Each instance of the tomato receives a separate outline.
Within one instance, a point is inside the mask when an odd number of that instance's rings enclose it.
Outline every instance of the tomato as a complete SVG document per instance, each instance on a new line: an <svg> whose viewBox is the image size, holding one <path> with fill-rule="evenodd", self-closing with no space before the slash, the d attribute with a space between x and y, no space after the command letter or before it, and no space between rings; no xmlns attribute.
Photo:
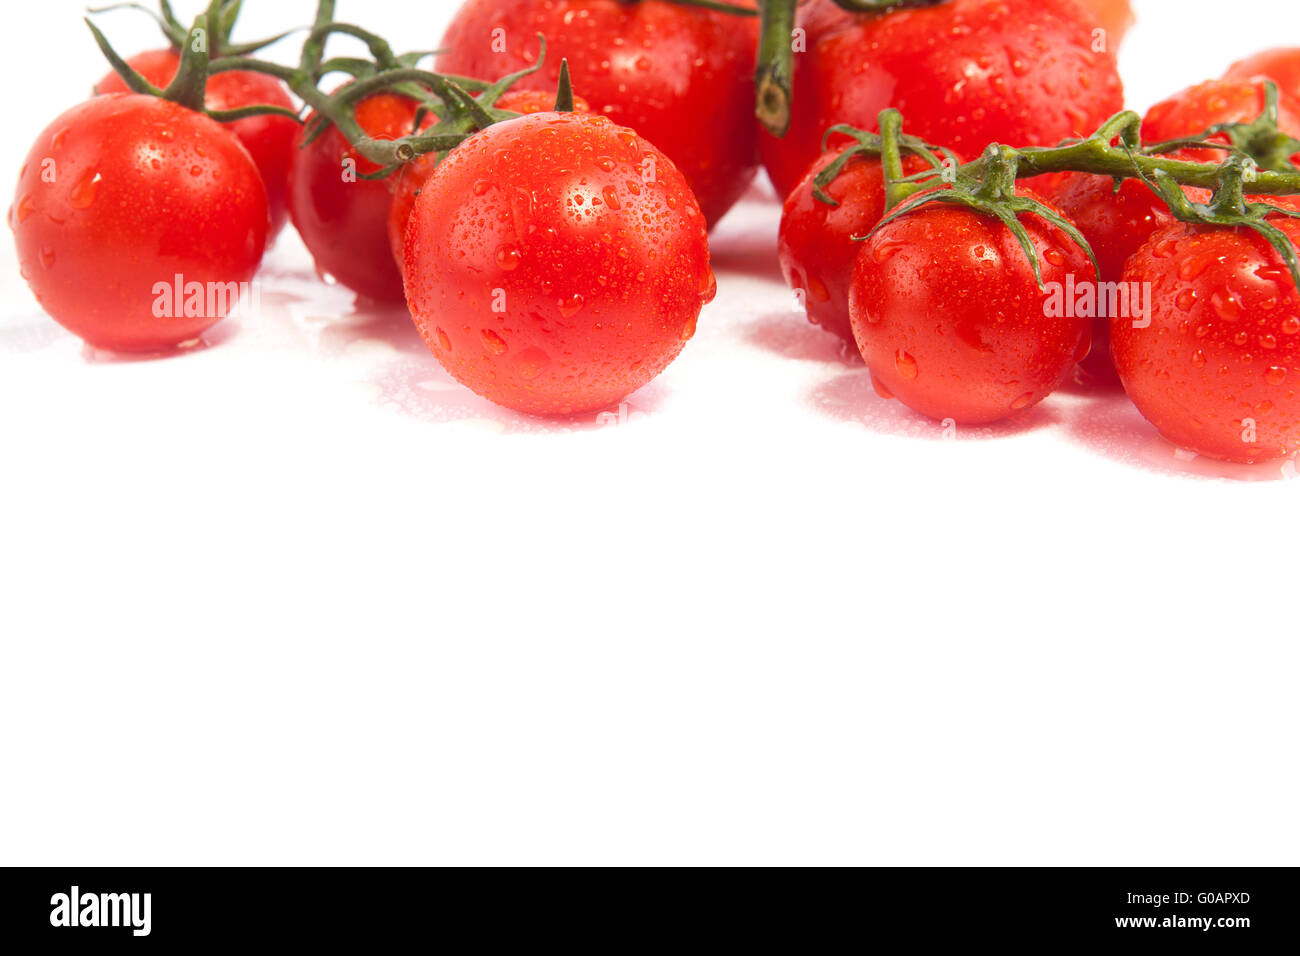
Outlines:
<svg viewBox="0 0 1300 956"><path fill-rule="evenodd" d="M1163 200L1140 180L1124 180L1117 193L1112 177L1072 173L1058 179L1046 192L1047 198L1078 226L1094 251L1102 282L1120 282L1128 259L1155 231L1176 221ZM1110 318L1098 315L1094 320L1091 352L1080 364L1085 378L1098 384L1118 384L1119 380L1110 357L1109 340ZM1210 198L1209 191L1188 189L1188 195L1195 201L1205 202Z"/></svg>
<svg viewBox="0 0 1300 956"><path fill-rule="evenodd" d="M118 95L94 98L62 114L37 138L23 167L9 221L14 232L22 272L43 308L59 323L95 347L124 352L160 351L192 340L232 310L240 291L225 284L250 282L259 265L266 242L268 214L265 186L246 150L217 123L200 114L152 96ZM188 301L194 282L204 292L200 301ZM179 309L171 290L178 283L185 300Z"/></svg>
<svg viewBox="0 0 1300 956"><path fill-rule="evenodd" d="M1095 282L1096 273L1086 254L1059 229L1029 214L1020 215L1041 261L1045 289L1038 288L1030 262L1009 229L996 218L950 204L931 204L884 225L864 245L855 264L850 294L851 327L878 391L932 418L970 424L997 422L1037 403L1057 388L1089 348L1091 317L1051 314L1052 284Z"/></svg>
<svg viewBox="0 0 1300 956"><path fill-rule="evenodd" d="M849 315L849 290L854 264L862 245L853 238L866 235L883 217L885 210L884 176L879 159L860 154L852 158L824 191L839 204L831 207L814 197L815 178L841 154L832 152L823 155L809 170L785 201L779 236L779 258L785 280L792 289L800 291L810 321L852 343L853 336ZM904 169L909 175L929 167L926 161L910 155L904 159Z"/></svg>
<svg viewBox="0 0 1300 956"><path fill-rule="evenodd" d="M1260 52L1233 64L1223 77L1230 80L1248 80L1264 77L1272 80L1278 87L1281 93L1300 102L1300 46L1289 48L1276 48Z"/></svg>
<svg viewBox="0 0 1300 956"><path fill-rule="evenodd" d="M761 131L760 142L764 165L781 195L787 195L820 152L827 128L841 122L874 132L880 110L892 106L903 112L909 134L949 146L963 156L978 156L992 140L1015 146L1055 145L1064 138L1086 136L1122 107L1122 92L1113 49L1094 53L1091 29L1074 0L958 0L883 14L854 14L843 11L830 0L811 0L799 13L799 26L806 31L807 52L795 54L792 124L784 140Z"/></svg>
<svg viewBox="0 0 1300 956"><path fill-rule="evenodd" d="M1130 258L1123 277L1126 282L1151 284L1150 326L1136 329L1131 321L1115 320L1112 327L1112 352L1125 389L1143 415L1172 443L1210 457L1237 462L1255 462L1285 457L1300 449L1300 296L1283 258L1254 230L1177 224L1159 230ZM1270 221L1300 244L1300 221L1275 217Z"/></svg>
<svg viewBox="0 0 1300 956"><path fill-rule="evenodd" d="M758 20L659 0L469 0L460 9L439 46L445 51L435 60L438 72L494 79L535 64L539 54L538 33L545 35L548 45L545 68L521 80L515 88L555 91L561 60L567 57L575 91L617 124L634 129L669 156L687 178L711 227L742 196L757 170L753 109Z"/></svg>
<svg viewBox="0 0 1300 956"><path fill-rule="evenodd" d="M405 231L417 196L436 167L439 154L430 152L405 165L389 179L392 198L387 222L389 240L395 261L400 269L404 256ZM511 90L502 95L496 102L496 108L526 115L553 110L557 96L552 92ZM575 112L590 112L589 104L583 99L575 96L573 106ZM432 121L424 127L432 126Z"/></svg>
<svg viewBox="0 0 1300 956"><path fill-rule="evenodd" d="M441 163L419 195L408 226L404 266L408 302L416 324L434 355L456 379L498 404L531 414L566 415L606 408L653 379L674 359L694 333L700 309L715 296L716 286L710 266L705 221L683 175L652 144L601 115L541 113L497 124L468 139Z"/></svg>
<svg viewBox="0 0 1300 956"><path fill-rule="evenodd" d="M403 298L402 280L390 244L388 226L392 195L390 184L386 180L362 178L380 168L357 153L340 132L332 126L309 145L295 149L289 172L289 206L292 220L315 261L316 269L371 300L398 302ZM373 139L396 140L413 132L419 104L410 97L386 92L367 97L355 106L357 124ZM301 143L310 124L298 135Z"/></svg>
<svg viewBox="0 0 1300 956"><path fill-rule="evenodd" d="M225 125L248 150L264 180L267 192L271 217L269 241L274 240L289 219L286 194L288 171L299 124L288 117L267 115L238 120ZM295 106L284 85L273 77L250 71L230 71L211 75L207 84L206 107L217 112L255 105L277 106L292 110ZM165 88L175 76L180 62L179 52L169 49L144 52L127 60L128 64L155 86ZM94 87L97 95L130 91L117 72L110 72Z"/></svg>
<svg viewBox="0 0 1300 956"><path fill-rule="evenodd" d="M1151 107L1143 119L1142 134L1145 142L1151 144L1198 136L1212 126L1225 123L1244 123L1253 121L1263 114L1266 106L1264 80L1211 80L1186 89ZM1300 136L1300 103L1279 92L1278 113L1278 127L1293 136ZM1186 149L1179 152L1180 157L1203 162L1220 162L1226 157L1224 151L1211 149ZM1217 135L1212 141L1228 143L1227 136ZM1293 160L1300 160L1299 153Z"/></svg>

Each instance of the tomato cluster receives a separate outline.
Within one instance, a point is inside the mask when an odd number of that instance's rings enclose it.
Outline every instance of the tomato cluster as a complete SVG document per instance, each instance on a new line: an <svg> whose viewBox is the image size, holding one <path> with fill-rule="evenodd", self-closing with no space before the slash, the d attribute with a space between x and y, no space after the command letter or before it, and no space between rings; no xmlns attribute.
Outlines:
<svg viewBox="0 0 1300 956"><path fill-rule="evenodd" d="M464 0L427 72L366 31L334 23L326 2L295 69L227 44L238 2L212 0L206 15L225 54L197 52L164 3L170 47L119 60L97 33L114 66L90 99L59 116L31 146L9 215L23 274L46 312L94 347L154 353L187 345L235 308L273 239L291 221L321 273L369 300L405 302L432 355L454 378L494 402L533 415L576 415L612 406L659 374L679 355L716 292L707 233L744 194L761 164L784 201L777 248L781 269L814 323L858 348L879 394L940 420L980 424L1020 415L1072 377L1098 388L1118 385L1171 442L1214 457L1255 462L1300 450L1300 301L1287 243L1300 239L1298 191L1276 187L1226 217L1223 195L1248 161L1282 176L1299 172L1300 50L1267 50L1149 109L1135 148L1165 179L1091 158L1008 184L960 180L961 172L1066 142L1091 141L1124 107L1115 51L1134 18L1128 0L910 0L870 13L830 0ZM372 60L322 58L333 31L365 38ZM1075 292L1090 289L1094 308L1076 308ZM339 70L349 75L326 93L324 77ZM907 135L883 126L899 113ZM1132 309L1116 315L1119 292Z"/></svg>

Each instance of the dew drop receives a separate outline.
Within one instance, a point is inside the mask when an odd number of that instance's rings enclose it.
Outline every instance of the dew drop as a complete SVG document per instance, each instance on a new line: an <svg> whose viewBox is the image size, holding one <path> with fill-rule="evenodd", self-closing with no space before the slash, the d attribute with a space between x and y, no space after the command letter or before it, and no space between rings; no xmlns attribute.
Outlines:
<svg viewBox="0 0 1300 956"><path fill-rule="evenodd" d="M522 380L532 381L538 378L550 363L551 359L544 351L536 347L529 347L519 354L516 364L517 373Z"/></svg>
<svg viewBox="0 0 1300 956"><path fill-rule="evenodd" d="M1188 288L1181 291L1176 298L1175 303L1178 309L1185 312L1190 311L1196 303L1196 294L1195 290Z"/></svg>
<svg viewBox="0 0 1300 956"><path fill-rule="evenodd" d="M1263 348L1271 350L1277 348L1278 343L1276 337L1271 334L1262 334L1259 339L1260 344Z"/></svg>
<svg viewBox="0 0 1300 956"><path fill-rule="evenodd" d="M499 247L496 252L496 260L498 267L504 271L509 272L513 271L519 266L521 259L521 254L517 247L507 244Z"/></svg>
<svg viewBox="0 0 1300 956"><path fill-rule="evenodd" d="M17 203L12 214L12 219L16 224L20 224L24 222L31 216L35 209L35 204L30 194L24 194Z"/></svg>
<svg viewBox="0 0 1300 956"><path fill-rule="evenodd" d="M563 299L558 302L558 310L563 318L568 319L579 313L584 306L585 302L582 294L576 294L567 299Z"/></svg>
<svg viewBox="0 0 1300 956"><path fill-rule="evenodd" d="M38 257L39 261L42 267L48 270L54 268L56 256L53 249L49 247L43 247L39 250Z"/></svg>
<svg viewBox="0 0 1300 956"><path fill-rule="evenodd" d="M1203 350L1198 349L1191 354L1191 364L1197 368L1203 368L1207 363L1207 358Z"/></svg>
<svg viewBox="0 0 1300 956"><path fill-rule="evenodd" d="M508 348L507 344L503 338L493 330L487 329L483 329L480 334L481 340L486 351L493 355L499 356L505 354Z"/></svg>
<svg viewBox="0 0 1300 956"><path fill-rule="evenodd" d="M1032 392L1027 392L1016 398L1011 404L1011 410L1021 410L1032 404L1034 400L1034 396Z"/></svg>
<svg viewBox="0 0 1300 956"><path fill-rule="evenodd" d="M808 277L808 291L815 302L824 303L828 301L830 297L829 291L826 285L819 277L809 274Z"/></svg>
<svg viewBox="0 0 1300 956"><path fill-rule="evenodd" d="M1273 402L1266 400L1258 402L1253 409L1257 416L1263 417L1273 410Z"/></svg>
<svg viewBox="0 0 1300 956"><path fill-rule="evenodd" d="M621 203L618 197L616 189L612 185L604 187L602 191L602 196L605 202L611 209L616 210L621 209Z"/></svg>
<svg viewBox="0 0 1300 956"><path fill-rule="evenodd" d="M473 195L481 197L492 188L492 183L486 180L478 180L473 184L472 189Z"/></svg>
<svg viewBox="0 0 1300 956"><path fill-rule="evenodd" d="M94 203L102 177L98 171L92 170L84 174L72 189L69 195L69 204L76 209L86 209Z"/></svg>
<svg viewBox="0 0 1300 956"><path fill-rule="evenodd" d="M895 358L895 364L898 374L904 379L909 381L914 380L918 377L919 369L916 359L904 350L897 350Z"/></svg>
<svg viewBox="0 0 1300 956"><path fill-rule="evenodd" d="M1244 311L1240 301L1235 295L1217 289L1211 296L1211 306L1219 317L1227 321L1235 321L1240 318Z"/></svg>
<svg viewBox="0 0 1300 956"><path fill-rule="evenodd" d="M681 336L682 341L690 341L696 335L698 320L698 315L691 315L688 319L682 331Z"/></svg>
<svg viewBox="0 0 1300 956"><path fill-rule="evenodd" d="M1300 334L1300 317L1290 317L1283 321L1281 328L1284 334L1291 335Z"/></svg>
<svg viewBox="0 0 1300 956"><path fill-rule="evenodd" d="M872 377L872 386L877 395L886 400L892 400L896 397L888 389L874 374Z"/></svg>
<svg viewBox="0 0 1300 956"><path fill-rule="evenodd" d="M440 326L435 329L438 346L443 350L448 352L452 352L452 344L450 339L446 333Z"/></svg>
<svg viewBox="0 0 1300 956"><path fill-rule="evenodd" d="M1266 371L1264 375L1265 380L1269 385L1276 386L1280 386L1285 382L1288 372L1286 368L1278 366L1271 366Z"/></svg>
<svg viewBox="0 0 1300 956"><path fill-rule="evenodd" d="M716 277L711 269L706 269L700 283L699 292L702 300L705 304L712 302L716 296L718 287Z"/></svg>

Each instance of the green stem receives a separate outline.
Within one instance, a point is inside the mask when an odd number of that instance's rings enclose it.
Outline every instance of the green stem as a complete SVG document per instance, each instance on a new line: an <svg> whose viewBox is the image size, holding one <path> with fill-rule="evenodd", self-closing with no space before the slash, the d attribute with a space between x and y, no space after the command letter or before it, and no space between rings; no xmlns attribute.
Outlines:
<svg viewBox="0 0 1300 956"><path fill-rule="evenodd" d="M761 23L761 29L756 76L756 115L768 132L777 137L784 137L789 130L793 97L793 38L797 9L797 0L758 0Z"/></svg>

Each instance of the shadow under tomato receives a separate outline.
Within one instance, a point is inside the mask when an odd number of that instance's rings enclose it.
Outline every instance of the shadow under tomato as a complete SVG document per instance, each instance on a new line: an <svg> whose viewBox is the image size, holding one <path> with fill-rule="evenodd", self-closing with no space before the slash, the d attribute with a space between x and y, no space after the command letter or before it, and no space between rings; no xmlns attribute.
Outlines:
<svg viewBox="0 0 1300 956"><path fill-rule="evenodd" d="M864 368L861 356L855 346L815 325L801 312L790 311L763 315L745 326L742 333L746 341L763 350L787 359L822 362L843 368Z"/></svg>
<svg viewBox="0 0 1300 956"><path fill-rule="evenodd" d="M946 425L912 410L900 401L882 398L874 389L869 371L864 367L859 370L840 375L817 387L811 394L812 404L822 413L832 418L859 425L875 433L927 440L993 440L1012 437L1057 424L1063 421L1061 411L1049 400L1027 409L1006 420L988 425Z"/></svg>
<svg viewBox="0 0 1300 956"><path fill-rule="evenodd" d="M1116 462L1143 470L1187 477L1224 479L1247 482L1288 480L1297 477L1296 458L1251 464L1218 461L1178 448L1163 438L1121 391L1086 402L1071 410L1064 423L1070 436L1091 450Z"/></svg>
<svg viewBox="0 0 1300 956"><path fill-rule="evenodd" d="M740 275L785 285L775 244L767 231L750 230L730 232L723 225L715 235L710 237L710 261L715 274L722 277L729 275Z"/></svg>

